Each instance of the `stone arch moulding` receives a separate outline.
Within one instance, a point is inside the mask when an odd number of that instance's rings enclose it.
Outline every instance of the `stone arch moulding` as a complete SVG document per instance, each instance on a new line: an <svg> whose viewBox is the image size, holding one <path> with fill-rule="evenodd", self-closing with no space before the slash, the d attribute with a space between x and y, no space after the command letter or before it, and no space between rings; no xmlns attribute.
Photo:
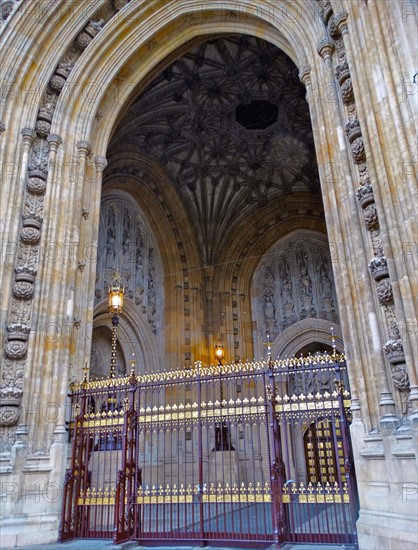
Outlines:
<svg viewBox="0 0 418 550"><path fill-rule="evenodd" d="M331 336L333 327L336 343L337 351L341 353L344 349L342 337L342 333L340 325L326 320L315 318L304 319L292 325L276 337L272 344L271 350L273 358L280 357L278 358L291 357L296 354L302 348L308 344L318 342L328 346L332 345Z"/></svg>
<svg viewBox="0 0 418 550"><path fill-rule="evenodd" d="M246 33L262 37L279 47L292 58L300 69L305 84L311 69L308 64L313 67L319 81L325 81L326 77L321 61L316 55L317 37L324 34L325 30L315 3L310 3L311 9L306 10L306 4L299 2L293 4L298 16L291 15L284 9L273 10L275 2L257 8L252 2L241 2L237 11L237 2L213 3L202 2L195 5L192 14L187 0L164 4L164 23L160 22L163 12L159 9L151 10L149 4L138 6L133 2L124 7L119 17L111 19L100 28L94 27L96 32L68 76L78 84L79 96L84 105L81 110L79 101L75 102L73 90L64 85L54 108L48 141L51 145L53 167L57 166L55 161L60 146L59 156L66 158L75 148L77 143L88 143L95 159L103 158L112 131L123 107L137 94L141 85L145 86L150 75L162 61L195 37L232 32ZM117 80L127 82L128 86L119 86L118 104L115 109L114 87ZM86 92L93 83L98 94L94 101L87 101ZM95 200L91 220L97 220L99 201ZM61 178L67 178L70 169L64 160ZM138 32L138 23L147 21L146 32ZM98 196L101 177L96 178L94 194ZM65 77L59 74L56 84L65 84ZM326 151L321 151L320 162L327 162ZM63 313L58 305L54 313L58 319ZM236 22L230 12L241 16ZM81 30L74 27L74 39ZM245 7L249 9L241 19ZM156 1L152 7L158 8Z"/></svg>

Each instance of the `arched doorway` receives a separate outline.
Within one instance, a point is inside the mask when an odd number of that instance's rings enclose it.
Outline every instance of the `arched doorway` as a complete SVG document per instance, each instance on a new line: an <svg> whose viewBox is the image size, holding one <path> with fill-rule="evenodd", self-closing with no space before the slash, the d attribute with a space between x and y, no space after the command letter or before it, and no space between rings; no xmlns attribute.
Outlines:
<svg viewBox="0 0 418 550"><path fill-rule="evenodd" d="M403 309L404 297L395 313L386 269L383 298L389 307L380 311L373 292L374 281L368 281L368 264L375 249L383 251L381 233L376 228L377 213L364 157L363 137L353 138L360 130L356 127L346 143L341 128L345 127L347 109L356 114L351 86L354 82L358 102L370 95L359 83L374 63L355 31L347 40L347 15L332 16L332 5L321 1L320 9L300 10L300 17L290 17L287 9L267 10L267 5L245 13L245 20L236 21L220 3L195 4L191 13L188 2L175 0L164 14L147 11L146 3L100 2L101 13L94 2L70 15L56 3L46 26L30 32L33 39L30 56L42 58L43 71L33 71L34 65L13 56L26 50L16 39L9 54L11 72L21 88L46 91L40 102L35 96L25 103L18 94L8 101L6 127L16 137L23 130L23 145L16 149L14 140L7 140L6 152L12 164L22 150L22 175L29 169L27 191L20 173L10 178L11 208L20 203L26 209L25 194L43 193L47 184L46 213L42 229L49 242L64 242L67 236L77 235L77 255L67 252L62 264L51 269L44 258L38 263L40 220L31 218L33 229L22 231L22 238L29 241L34 267L28 268L19 252L7 263L5 288L15 288L6 301L10 321L7 338L7 401L4 405L5 438L12 444L29 430L28 455L47 452L56 434L65 433L64 421L61 417L55 426L44 419L30 419L15 436L22 394L30 405L49 399L53 391L58 402L64 405L67 379L79 375L84 362L90 355L91 339L73 341L79 326L88 326L93 317L94 267L85 266L84 248L97 234L102 171L106 163L104 157L117 116L151 80L151 72L178 47L205 33L234 31L267 38L293 57L308 91L326 205L327 227L331 242L342 249L345 257L336 268L338 292L345 305L341 322L345 336L354 335L350 344L354 389L361 404L357 407L358 427L364 422L367 432L378 427L381 415L392 423L394 405L391 394L394 388L380 348L389 330L391 341L388 350L396 384L403 392L408 383L396 316ZM234 322L225 329L229 353L244 358L253 355L253 341L239 338L241 324L252 336L248 287L237 285L224 293L221 311ZM168 306L169 313L190 310L185 303L199 303L199 286L183 270L183 259L168 259L176 296ZM18 325L24 302L25 323L33 317L43 326L49 320L61 327L70 322L71 339L58 347L44 344L39 334L28 342L30 327ZM243 243L238 234L235 241L235 255L257 252L273 225L275 232L285 220L280 212L275 217L254 216L246 225L256 228L254 242ZM334 69L338 69L338 84L332 86L332 96L344 86L344 106L314 97L316 88L326 90ZM391 169L380 160L381 172L372 175L379 190L380 213L392 206L390 193L380 193ZM376 148L379 157L383 123L361 128L369 143L367 154ZM351 19L354 31L367 23L373 31L363 40L373 45L373 33L382 27L370 24L368 6ZM182 365L197 356L209 358L210 341L190 350L185 337ZM215 277L210 265L205 267L205 301L211 302ZM355 195L359 173L351 163L350 149L361 168L361 203L357 212ZM167 367L178 365L178 340L166 349ZM14 217L10 209L6 222L17 243L21 217ZM69 81L80 83L77 102L70 87L62 89L71 72ZM298 205L308 216L315 217L316 203ZM31 172L37 162L50 173L39 178ZM350 71L357 46L366 54L356 60L358 71ZM389 256L402 260L401 246L389 247ZM19 11L11 21L20 31L25 25ZM367 231L373 235L372 246L362 224L364 208L367 208ZM223 277L238 282L240 277L232 270ZM196 331L201 319L195 325L182 320L181 325ZM65 205L68 210L65 224L58 222ZM241 13L233 2L227 6L235 16ZM396 235L403 233L404 223L396 223ZM60 46L47 49L45 37ZM99 91L92 101L87 91L93 88ZM368 391L363 381L367 380L378 391ZM34 300L34 281L42 278ZM349 234L343 230L347 220L352 221ZM408 143L395 132L395 143ZM138 20L144 25L148 32L138 32ZM400 295L408 296L408 287L401 286ZM320 60L317 56L318 37L327 38L319 44ZM153 167L156 180L165 175ZM390 63L384 63L382 71L390 73ZM52 467L57 480L62 469ZM144 192L143 201L149 200L151 193ZM28 120L37 129L28 131ZM61 182L50 190L52 180ZM327 24L335 42L327 35ZM14 36L29 37L25 31ZM170 239L175 250L178 241ZM73 174L74 157L78 164ZM212 308L215 320L219 312ZM45 89L50 76L52 85Z"/></svg>

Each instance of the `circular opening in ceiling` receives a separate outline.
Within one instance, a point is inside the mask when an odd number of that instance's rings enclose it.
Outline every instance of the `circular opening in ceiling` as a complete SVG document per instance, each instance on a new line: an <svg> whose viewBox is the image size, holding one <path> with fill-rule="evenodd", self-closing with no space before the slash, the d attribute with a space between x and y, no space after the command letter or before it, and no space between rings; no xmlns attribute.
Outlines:
<svg viewBox="0 0 418 550"><path fill-rule="evenodd" d="M245 128L249 130L263 130L275 123L278 119L278 106L269 102L268 100L253 100L246 104L241 104L236 107L235 117L237 122Z"/></svg>

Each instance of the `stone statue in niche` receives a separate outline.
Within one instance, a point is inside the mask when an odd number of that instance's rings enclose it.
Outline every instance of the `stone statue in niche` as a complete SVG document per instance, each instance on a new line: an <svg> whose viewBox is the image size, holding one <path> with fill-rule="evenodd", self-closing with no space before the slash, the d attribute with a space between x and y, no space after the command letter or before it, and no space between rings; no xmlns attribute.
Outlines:
<svg viewBox="0 0 418 550"><path fill-rule="evenodd" d="M156 333L156 324L155 320L156 308L156 300L155 277L155 253L153 248L149 248L148 253L148 313L147 317L150 324L154 333Z"/></svg>
<svg viewBox="0 0 418 550"><path fill-rule="evenodd" d="M108 207L107 218L106 243L106 251L107 257L111 256L114 260L116 257L116 216L115 211L113 206Z"/></svg>
<svg viewBox="0 0 418 550"><path fill-rule="evenodd" d="M266 331L273 339L276 335L276 320L275 307L273 301L273 294L271 289L264 294L264 322Z"/></svg>
<svg viewBox="0 0 418 550"><path fill-rule="evenodd" d="M307 256L304 250L302 248L299 252L299 260L298 264L299 268L299 287L300 311L301 309L300 318L314 317L316 313L313 305L312 286L312 281L308 271Z"/></svg>
<svg viewBox="0 0 418 550"><path fill-rule="evenodd" d="M329 276L329 267L327 259L323 255L320 257L320 261L318 269L319 275L319 283L321 294L322 311L320 315L321 317L332 321L336 320L334 300L333 299L333 286L331 280Z"/></svg>
<svg viewBox="0 0 418 550"><path fill-rule="evenodd" d="M122 251L124 258L129 252L130 245L131 239L131 221L129 213L127 208L125 206L124 210L123 223L122 247Z"/></svg>
<svg viewBox="0 0 418 550"><path fill-rule="evenodd" d="M280 275L281 283L281 294L283 314L283 328L287 328L290 325L297 320L297 318L294 312L293 286L290 273L290 269L287 261L284 257L281 263Z"/></svg>
<svg viewBox="0 0 418 550"><path fill-rule="evenodd" d="M144 239L141 231L141 227L138 222L136 229L135 252L135 296L134 300L136 305L140 305L142 303L144 290Z"/></svg>

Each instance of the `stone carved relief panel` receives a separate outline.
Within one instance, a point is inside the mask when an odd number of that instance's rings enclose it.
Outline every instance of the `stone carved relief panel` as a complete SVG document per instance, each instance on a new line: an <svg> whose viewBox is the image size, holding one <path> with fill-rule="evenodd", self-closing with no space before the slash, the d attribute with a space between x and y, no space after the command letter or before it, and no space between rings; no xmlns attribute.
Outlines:
<svg viewBox="0 0 418 550"><path fill-rule="evenodd" d="M162 309L162 293L156 290L162 288L163 278L161 263L151 234L134 203L123 198L119 198L105 201L102 205L99 234L98 257L96 276L95 303L107 298L107 290L116 270L120 271L125 289L125 297L133 303L147 320L155 335L160 321L158 316Z"/></svg>
<svg viewBox="0 0 418 550"><path fill-rule="evenodd" d="M298 321L308 318L318 318L338 323L338 316L337 303L329 249L328 244L316 236L296 236L281 243L276 244L268 254L258 269L253 280L253 303L258 329L262 333L263 341L266 341L267 333L272 341L278 334Z"/></svg>

